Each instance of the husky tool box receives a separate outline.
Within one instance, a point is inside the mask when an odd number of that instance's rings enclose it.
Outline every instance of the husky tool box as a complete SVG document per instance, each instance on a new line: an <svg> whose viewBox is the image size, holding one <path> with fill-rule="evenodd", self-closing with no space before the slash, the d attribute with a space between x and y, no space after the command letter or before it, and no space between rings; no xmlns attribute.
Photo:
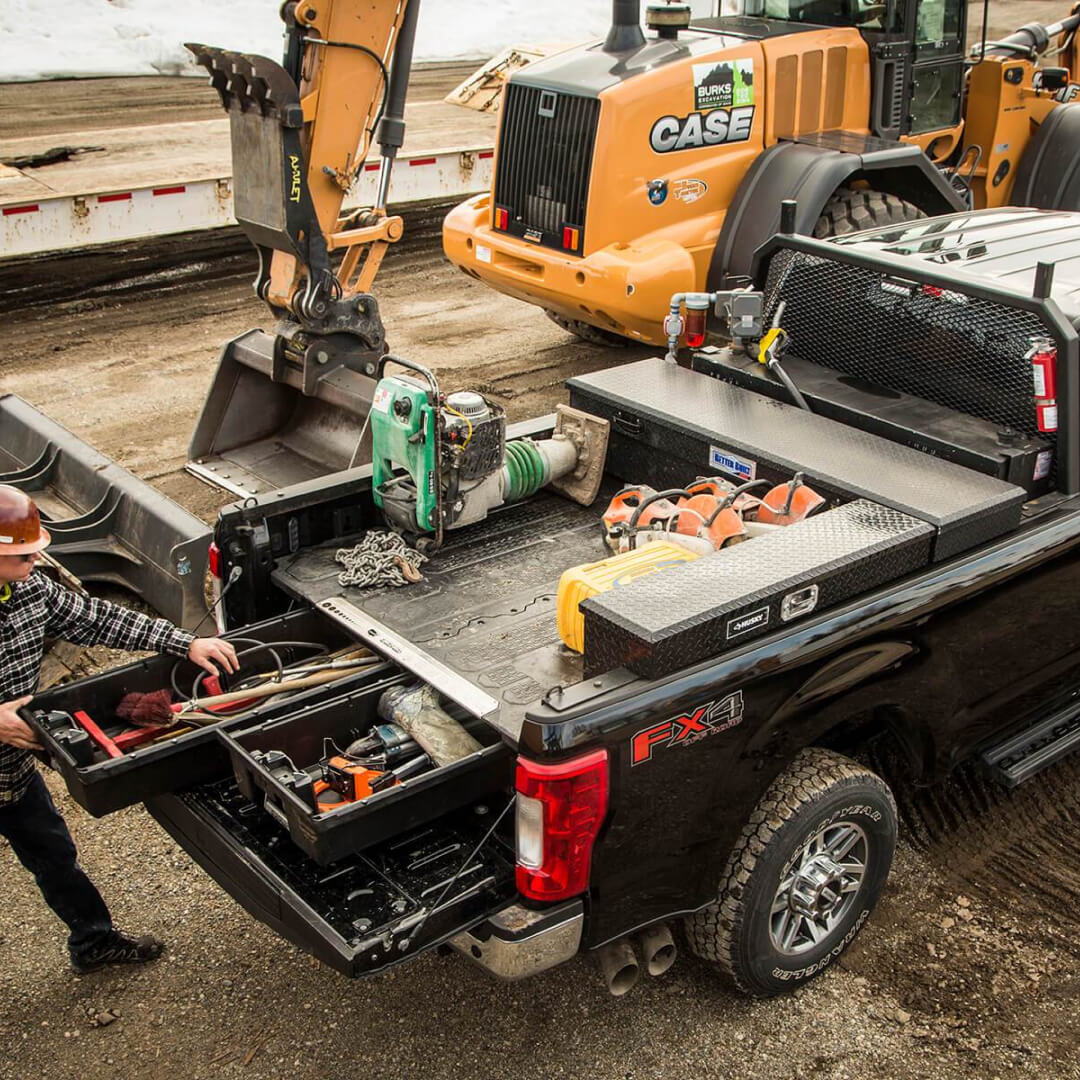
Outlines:
<svg viewBox="0 0 1080 1080"><path fill-rule="evenodd" d="M512 768L510 751L492 727L451 705L448 710L483 746L479 751L447 765L431 769L358 800L321 812L300 793L321 761L339 752L353 741L368 734L380 720L376 711L381 693L406 681L406 676L395 673L343 696L316 704L306 710L221 732L221 741L228 749L239 791L286 829L297 846L321 865L332 863L351 853L365 849L506 787Z"/></svg>
<svg viewBox="0 0 1080 1080"><path fill-rule="evenodd" d="M621 666L645 678L656 679L732 648L928 565L934 529L923 521L864 500L857 500L723 552L719 557L697 559L633 581L632 587L616 588L583 601L586 678Z"/></svg>
<svg viewBox="0 0 1080 1080"><path fill-rule="evenodd" d="M64 723L47 722L47 714L84 712L110 739L129 726L115 717L116 704L129 692L151 692L170 686L174 675L178 686L186 693L201 670L189 661L161 654L41 693L20 713L36 733L49 761L62 775L74 799L94 816L101 816L157 795L195 785L228 774L230 760L216 736L216 730L252 725L252 719L301 712L310 704L387 675L394 668L382 663L331 684L311 688L283 697L270 697L241 716L227 718L214 725L138 747L116 758L98 750L73 718ZM268 642L309 642L321 644L331 651L350 644L351 638L338 624L314 610L304 609L227 633L224 637ZM283 646L280 652L284 664L309 655L304 650Z"/></svg>
<svg viewBox="0 0 1080 1080"><path fill-rule="evenodd" d="M1015 529L1020 524L1025 489L842 424L656 358L569 379L572 405L612 422L607 468L626 481L666 488L682 486L687 475L722 474L742 481L761 478L784 483L797 471L817 490L842 501L861 497L933 525L932 561L938 562Z"/></svg>

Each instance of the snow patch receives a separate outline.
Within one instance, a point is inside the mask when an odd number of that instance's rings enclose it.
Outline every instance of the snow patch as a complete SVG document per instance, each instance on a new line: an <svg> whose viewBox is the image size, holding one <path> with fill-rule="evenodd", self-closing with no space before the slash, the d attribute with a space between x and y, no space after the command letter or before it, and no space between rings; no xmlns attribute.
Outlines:
<svg viewBox="0 0 1080 1080"><path fill-rule="evenodd" d="M0 82L95 76L203 74L182 45L191 40L279 58L282 52L282 24L278 16L279 0L3 0L0 4ZM422 0L414 57L418 60L485 59L509 45L543 42L575 42L604 36L611 20L612 0ZM711 0L696 0L694 10L704 15L712 9Z"/></svg>

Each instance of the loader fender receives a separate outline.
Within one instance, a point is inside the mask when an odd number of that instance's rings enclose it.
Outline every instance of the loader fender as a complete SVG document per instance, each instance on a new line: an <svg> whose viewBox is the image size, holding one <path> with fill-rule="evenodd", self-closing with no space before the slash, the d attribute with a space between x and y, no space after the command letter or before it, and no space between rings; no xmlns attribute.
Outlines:
<svg viewBox="0 0 1080 1080"><path fill-rule="evenodd" d="M1052 110L1043 121L1025 149L1019 165L1010 201L1013 205L1052 210L1080 211L1080 104L1063 104Z"/></svg>
<svg viewBox="0 0 1080 1080"><path fill-rule="evenodd" d="M818 142L782 141L767 149L757 158L740 183L719 234L706 280L709 291L730 286L727 279L751 277L754 251L779 230L782 200L791 199L797 202L796 232L810 235L831 195L840 187L864 179L874 190L900 197L931 216L966 209L963 200L921 150L913 144L886 141L850 133L824 133Z"/></svg>

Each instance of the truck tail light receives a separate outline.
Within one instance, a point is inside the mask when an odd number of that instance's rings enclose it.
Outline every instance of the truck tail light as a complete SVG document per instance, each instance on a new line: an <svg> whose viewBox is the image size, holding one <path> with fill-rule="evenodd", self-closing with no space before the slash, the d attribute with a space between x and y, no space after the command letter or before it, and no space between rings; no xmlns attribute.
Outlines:
<svg viewBox="0 0 1080 1080"><path fill-rule="evenodd" d="M504 208L496 207L494 213L494 227L501 231L507 231L509 222L508 217L508 211Z"/></svg>
<svg viewBox="0 0 1080 1080"><path fill-rule="evenodd" d="M1038 430L1043 433L1049 433L1057 431L1056 378L1057 349L1052 342L1036 341L1027 357L1032 365L1034 403Z"/></svg>
<svg viewBox="0 0 1080 1080"><path fill-rule="evenodd" d="M222 577L221 552L216 543L212 541L209 546L208 553L208 567L212 575L216 578L220 580Z"/></svg>
<svg viewBox="0 0 1080 1080"><path fill-rule="evenodd" d="M527 898L543 901L566 899L585 892L588 887L593 846L606 814L608 799L608 754L601 750L557 764L539 764L519 756L516 771L517 808L517 857L516 880L518 891Z"/></svg>

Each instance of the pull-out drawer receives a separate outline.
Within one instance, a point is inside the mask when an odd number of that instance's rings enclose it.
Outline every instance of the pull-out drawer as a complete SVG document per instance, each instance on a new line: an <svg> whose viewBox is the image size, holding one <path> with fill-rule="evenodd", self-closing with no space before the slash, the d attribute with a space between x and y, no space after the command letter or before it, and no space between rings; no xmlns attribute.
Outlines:
<svg viewBox="0 0 1080 1080"><path fill-rule="evenodd" d="M250 726L254 721L305 709L309 704L348 692L351 688L384 678L396 668L386 662L347 675L339 681L280 696L270 697L219 723L174 736L166 732L157 740L134 745L128 741L138 730L116 716L117 705L128 692L149 692L177 686L177 700L186 699L200 670L189 661L166 655L152 657L40 693L21 714L35 731L51 764L60 772L75 801L98 817L154 796L178 790L229 774L229 759L214 730ZM242 639L278 644L277 654L284 664L306 659L315 650L281 643L306 642L332 652L351 644L351 637L339 624L310 608L232 631L224 636L237 639L237 650L245 648ZM91 738L80 713L120 752L118 757ZM274 666L265 654L257 658L260 664ZM48 713L66 713L69 719L55 716L48 721Z"/></svg>
<svg viewBox="0 0 1080 1080"><path fill-rule="evenodd" d="M244 799L232 781L223 781L176 796L161 796L146 803L152 815L204 870L252 915L324 963L351 977L369 974L399 963L468 929L505 907L514 897L513 816L506 795L474 803L327 867L319 866L288 841L277 824L259 808Z"/></svg>
<svg viewBox="0 0 1080 1080"><path fill-rule="evenodd" d="M513 757L509 748L484 721L472 718L452 705L449 710L482 745L475 752L441 767L431 767L380 791L321 811L312 794L305 798L294 780L297 776L304 784L320 772L320 764L369 732L380 721L377 710L381 694L408 679L394 674L296 714L281 716L244 728L221 732L221 742L227 747L240 792L279 824L308 856L325 865L384 841L485 797L508 790L512 785ZM284 768L270 766L271 761L288 760Z"/></svg>

